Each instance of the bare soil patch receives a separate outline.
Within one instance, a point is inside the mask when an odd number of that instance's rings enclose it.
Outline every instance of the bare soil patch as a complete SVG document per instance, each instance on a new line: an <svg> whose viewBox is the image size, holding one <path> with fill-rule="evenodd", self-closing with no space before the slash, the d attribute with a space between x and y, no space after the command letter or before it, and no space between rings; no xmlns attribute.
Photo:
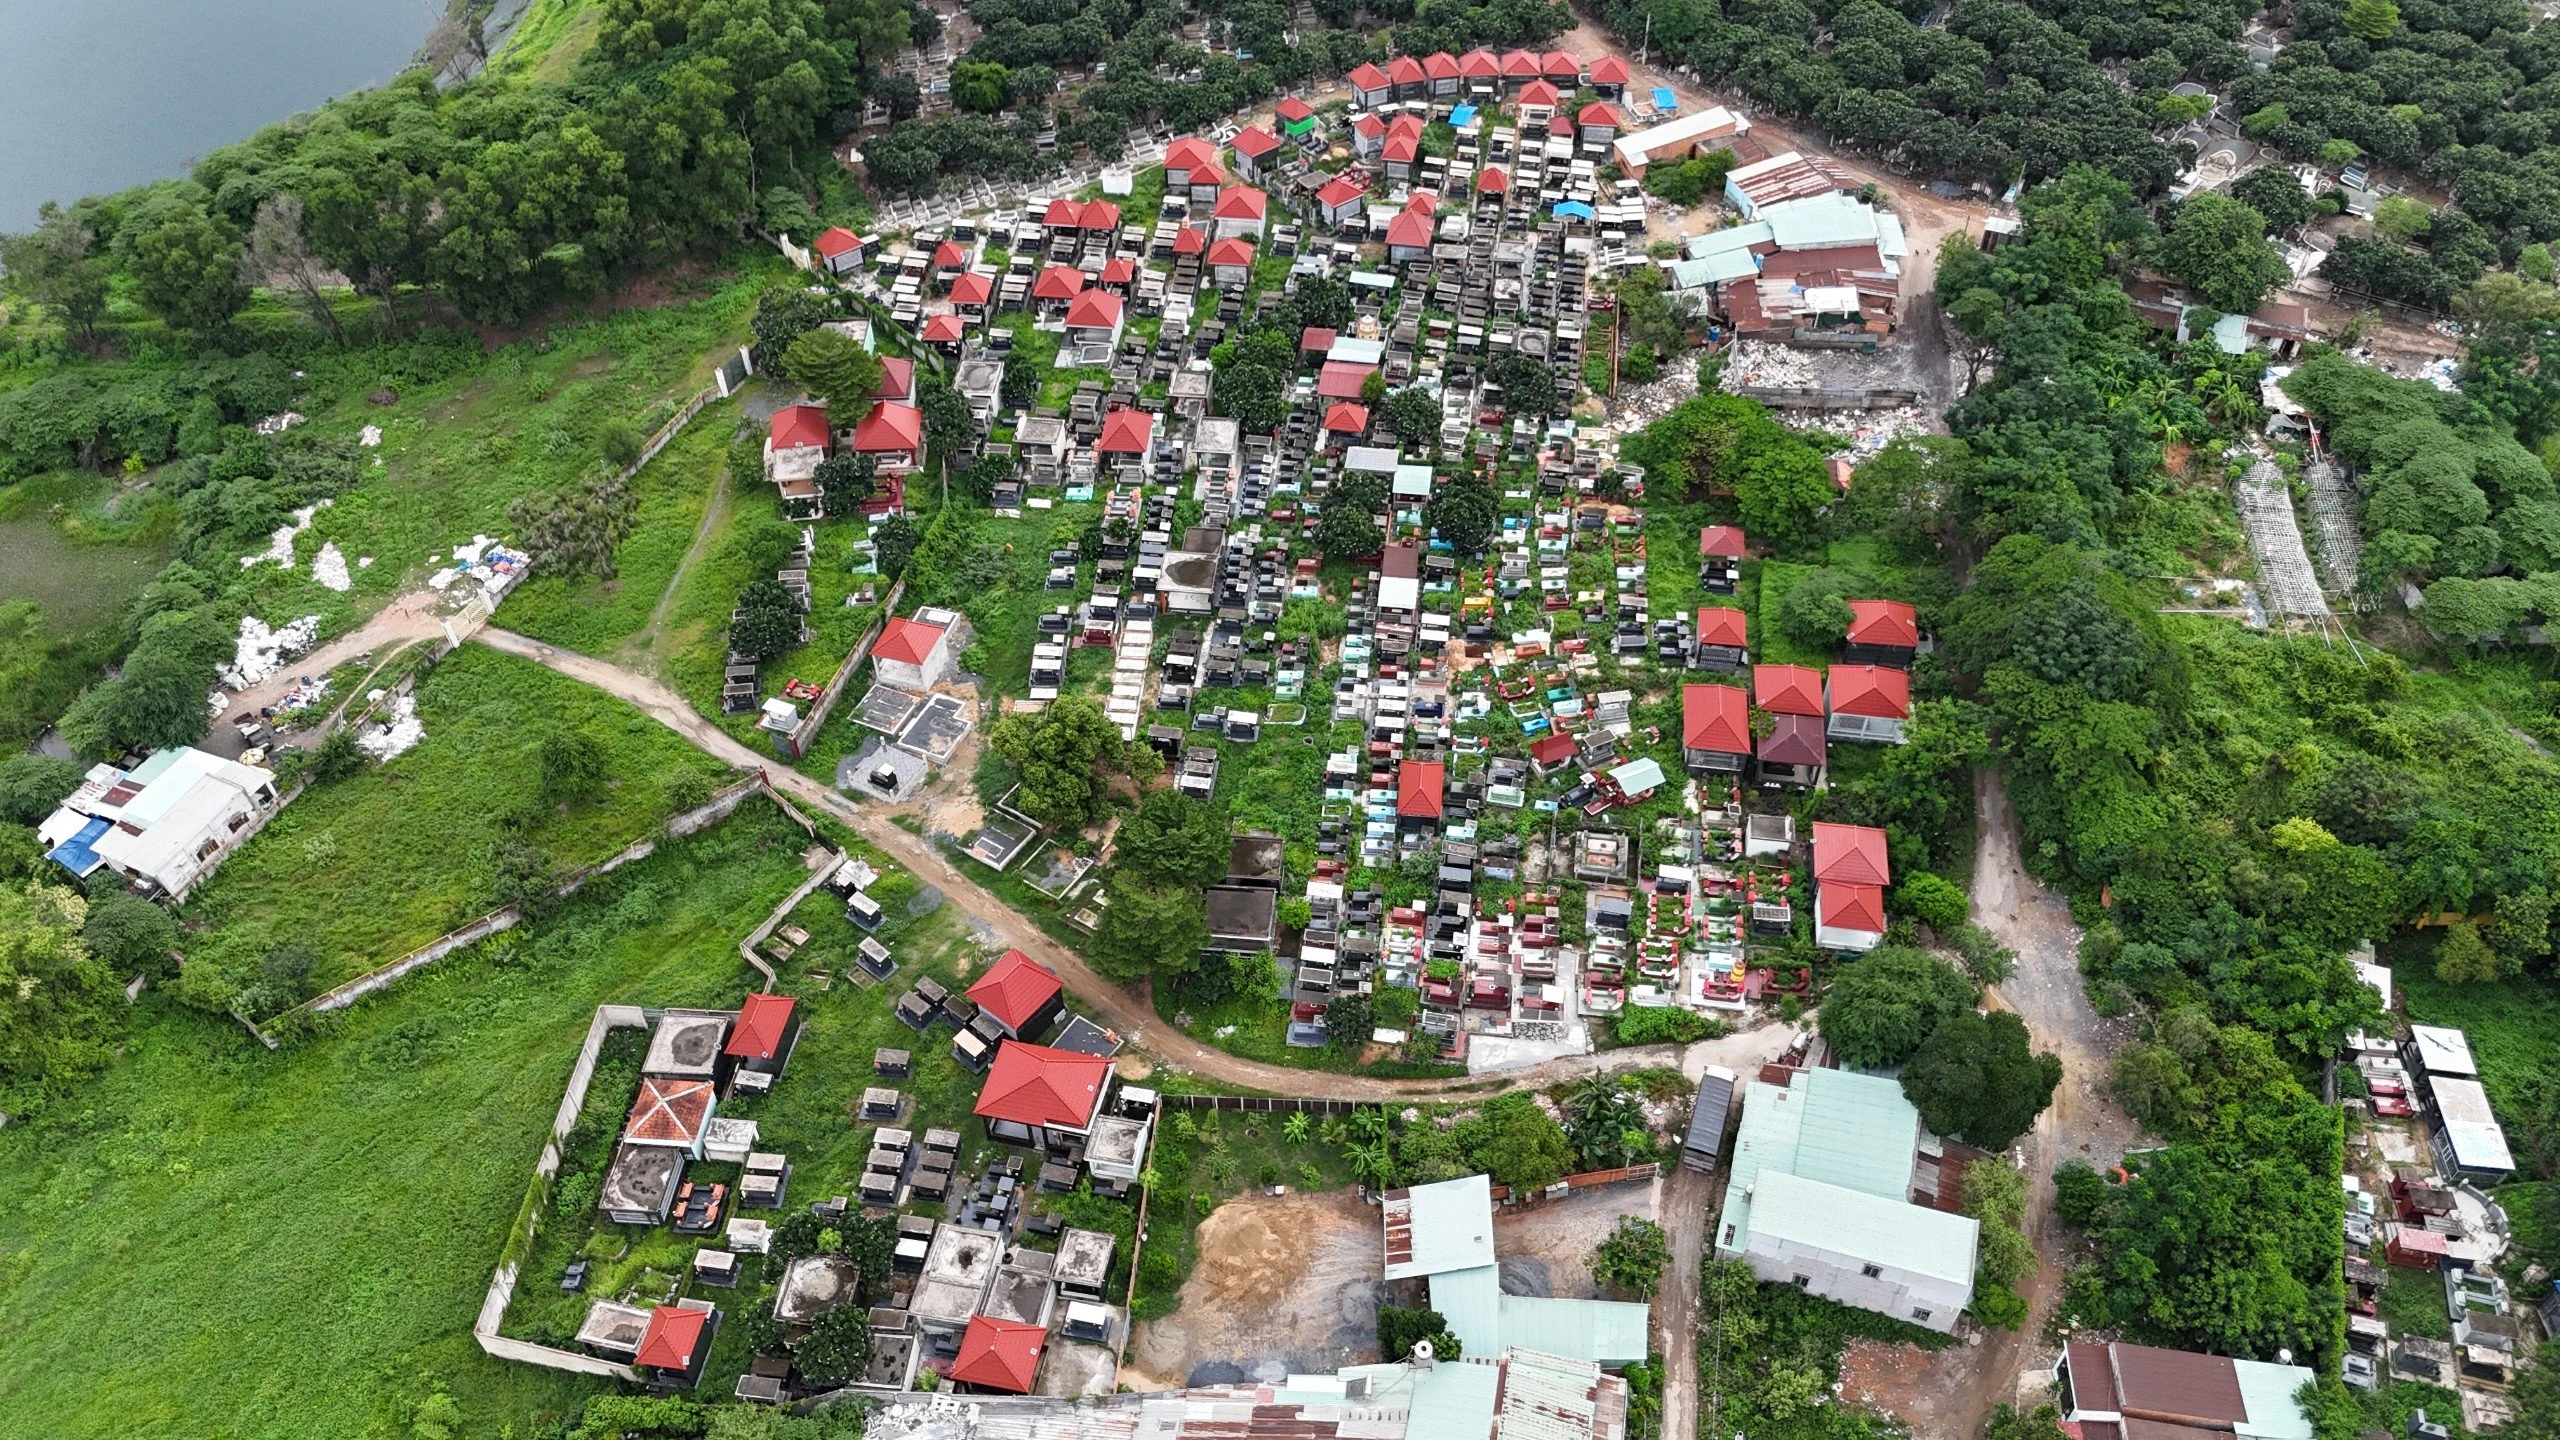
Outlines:
<svg viewBox="0 0 2560 1440"><path fill-rule="evenodd" d="M1624 1216L1660 1220L1660 1179L1651 1182L1622 1184L1578 1192L1563 1199L1525 1208L1497 1210L1495 1222L1495 1243L1506 1293L1564 1298L1627 1298L1604 1295L1590 1273L1591 1255Z"/></svg>
<svg viewBox="0 0 2560 1440"><path fill-rule="evenodd" d="M1140 1325L1119 1378L1134 1389L1167 1388L1328 1371L1377 1360L1375 1332L1382 1263L1376 1214L1350 1190L1312 1194L1239 1196L1220 1206L1200 1226L1197 1263L1180 1292L1180 1306L1173 1315Z"/></svg>

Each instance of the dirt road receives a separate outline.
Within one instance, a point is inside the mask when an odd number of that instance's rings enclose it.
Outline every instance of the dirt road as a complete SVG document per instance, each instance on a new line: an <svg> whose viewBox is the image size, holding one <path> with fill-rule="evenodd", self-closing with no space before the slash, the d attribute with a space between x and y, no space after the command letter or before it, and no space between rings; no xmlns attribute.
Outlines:
<svg viewBox="0 0 2560 1440"><path fill-rule="evenodd" d="M303 676L320 676L363 653L403 645L418 640L445 635L440 609L445 597L423 589L395 601L373 615L362 626L280 666L273 676L229 698L228 717L250 715L280 699Z"/></svg>
<svg viewBox="0 0 2560 1440"><path fill-rule="evenodd" d="M2088 1001L2077 957L2081 936L2065 899L2030 876L2023 866L2018 818L1997 772L1986 768L1975 772L1978 841L1973 886L1973 918L2018 954L2016 973L1993 991L1994 1002L2019 1013L2037 1046L2061 1057L2064 1076L2053 1103L2018 1147L2028 1180L2026 1228L2043 1263L2023 1288L2032 1313L2020 1331L1995 1333L1980 1349L1973 1411L1960 1433L1977 1434L1992 1405L2015 1397L2023 1368L2047 1365L2051 1353L2038 1340L2059 1298L2067 1237L2053 1210L2052 1170L2074 1155L2100 1166L2113 1164L2136 1137L2137 1128L2106 1093L2113 1053L2128 1035L2124 1025L2100 1018Z"/></svg>
<svg viewBox="0 0 2560 1440"><path fill-rule="evenodd" d="M1196 1042L1156 1017L1148 1000L1097 974L1078 955L956 868L938 848L822 784L746 746L694 711L676 692L655 679L489 625L473 637L482 644L535 662L625 699L711 756L737 767L758 769L777 790L824 812L939 888L1005 945L1017 948L1058 973L1099 1022L1116 1031L1128 1044L1177 1070L1248 1088L1292 1096L1384 1101L1478 1094L1544 1086L1589 1075L1680 1063L1684 1052L1676 1045L1629 1047L1596 1055L1569 1057L1495 1075L1437 1080L1395 1080L1322 1072L1250 1061Z"/></svg>

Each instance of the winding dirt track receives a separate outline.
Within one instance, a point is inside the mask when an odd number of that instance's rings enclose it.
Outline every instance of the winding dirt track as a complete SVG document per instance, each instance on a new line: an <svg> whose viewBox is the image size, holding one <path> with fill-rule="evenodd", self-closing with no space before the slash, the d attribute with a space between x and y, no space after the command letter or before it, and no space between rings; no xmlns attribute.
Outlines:
<svg viewBox="0 0 2560 1440"><path fill-rule="evenodd" d="M939 888L999 938L1057 972L1082 1003L1133 1047L1176 1070L1255 1090L1313 1098L1392 1101L1542 1087L1586 1075L1681 1063L1682 1048L1671 1045L1622 1048L1590 1056L1570 1057L1491 1076L1428 1080L1392 1080L1263 1064L1200 1044L1156 1017L1148 997L1101 977L1076 954L955 867L939 849L874 811L858 806L822 783L771 761L709 722L659 680L489 625L474 635L475 641L531 661L625 699L717 760L760 771L771 785L852 830Z"/></svg>

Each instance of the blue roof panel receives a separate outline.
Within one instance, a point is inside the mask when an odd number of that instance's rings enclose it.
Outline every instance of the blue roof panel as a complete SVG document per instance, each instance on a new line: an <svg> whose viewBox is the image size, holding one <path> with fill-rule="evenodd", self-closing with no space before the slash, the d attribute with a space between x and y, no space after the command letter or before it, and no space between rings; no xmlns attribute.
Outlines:
<svg viewBox="0 0 2560 1440"><path fill-rule="evenodd" d="M104 817L89 817L81 830L48 853L48 858L59 864L76 876L85 878L105 863L91 847L112 828L112 823Z"/></svg>

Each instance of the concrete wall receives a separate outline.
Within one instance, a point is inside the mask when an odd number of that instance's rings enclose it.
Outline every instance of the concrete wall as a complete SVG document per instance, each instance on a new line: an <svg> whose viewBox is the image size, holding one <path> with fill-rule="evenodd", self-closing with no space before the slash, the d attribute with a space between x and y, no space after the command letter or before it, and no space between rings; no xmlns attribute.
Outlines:
<svg viewBox="0 0 2560 1440"><path fill-rule="evenodd" d="M1764 1282L1792 1284L1799 1275L1808 1277L1807 1292L1944 1333L1951 1332L1971 1293L1971 1284L1953 1285L1937 1277L1917 1274L1891 1266L1880 1266L1881 1274L1870 1278L1862 1272L1866 1262L1860 1258L1754 1234L1740 1255ZM1719 1245L1718 1253L1721 1258L1737 1258ZM1928 1319L1919 1318L1914 1311L1927 1309Z"/></svg>
<svg viewBox="0 0 2560 1440"><path fill-rule="evenodd" d="M537 1162L516 1226L511 1233L473 1328L474 1338L485 1352L495 1357L571 1372L625 1380L641 1379L637 1368L594 1356L504 1337L498 1333L511 1299L519 1268L549 1208L550 1189L562 1159L561 1146L581 1112L603 1044L612 1029L650 1024L648 1012L637 1006L607 1005L598 1007L567 1084L550 1135Z"/></svg>

